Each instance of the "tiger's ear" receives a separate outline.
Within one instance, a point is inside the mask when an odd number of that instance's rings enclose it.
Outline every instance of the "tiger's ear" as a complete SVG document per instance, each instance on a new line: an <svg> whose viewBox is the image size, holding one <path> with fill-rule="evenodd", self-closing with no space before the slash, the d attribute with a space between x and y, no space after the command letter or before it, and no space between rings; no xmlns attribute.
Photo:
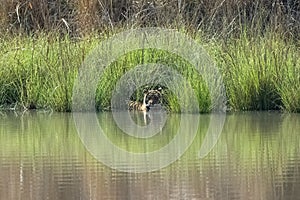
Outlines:
<svg viewBox="0 0 300 200"><path fill-rule="evenodd" d="M143 94L146 94L149 90L149 86L147 85L146 85L143 90Z"/></svg>
<svg viewBox="0 0 300 200"><path fill-rule="evenodd" d="M162 86L161 88L160 86L157 90L162 94L163 92Z"/></svg>

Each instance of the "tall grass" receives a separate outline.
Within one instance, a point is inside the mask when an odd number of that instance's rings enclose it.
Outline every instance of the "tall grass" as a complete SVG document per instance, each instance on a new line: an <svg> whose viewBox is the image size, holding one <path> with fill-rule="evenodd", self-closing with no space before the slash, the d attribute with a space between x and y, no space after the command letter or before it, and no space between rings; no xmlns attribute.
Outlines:
<svg viewBox="0 0 300 200"><path fill-rule="evenodd" d="M300 83L300 56L299 45L286 40L282 36L273 34L254 38L244 34L238 39L234 38L223 41L199 41L216 61L224 80L228 101L228 107L232 110L284 110L298 112L300 108L300 97L299 93ZM71 107L73 83L77 76L78 70L89 51L95 47L102 38L93 36L79 41L75 41L67 36L62 38L58 35L40 35L35 37L23 36L7 37L1 41L0 77L0 105L12 108L49 108L59 111L70 111ZM99 82L96 98L96 102L98 110L109 109L111 97L115 85L122 75L137 65L145 63L158 63L170 66L183 75L195 91L201 112L209 112L212 108L210 94L206 85L202 78L188 62L179 57L166 52L151 49L132 52L123 56L106 68ZM168 109L175 112L181 111L176 95L166 89L165 98L165 104ZM135 99L142 98L136 95Z"/></svg>
<svg viewBox="0 0 300 200"><path fill-rule="evenodd" d="M223 74L230 106L233 110L271 110L284 108L290 111L296 111L299 104L299 93L296 88L299 88L299 83L300 53L298 44L292 44L292 41L286 42L284 37L274 34L254 38L243 34L240 39L230 39L225 42L218 44L218 48L212 47L217 50L216 56ZM290 106L291 102L295 107ZM293 95L288 95L289 93L293 93ZM290 100L287 96L291 98Z"/></svg>
<svg viewBox="0 0 300 200"><path fill-rule="evenodd" d="M216 36L225 36L239 34L241 24L245 25L255 32L260 33L271 27L272 30L281 31L298 37L300 26L300 3L296 0L285 1L279 0L262 0L258 1L244 0L192 0L188 1L176 0L165 1L161 0L154 1L144 0L139 1L131 0L49 0L3 0L0 9L0 29L11 31L23 31L30 32L51 31L55 30L64 33L68 33L74 35L86 34L93 30L100 30L115 29L121 27L127 28L145 26L175 27L179 28L185 26L196 30L200 29Z"/></svg>
<svg viewBox="0 0 300 200"><path fill-rule="evenodd" d="M295 112L300 112L300 63L299 59L300 5L298 1L264 0L260 1L216 0L194 0L188 1L174 0L170 1L96 0L88 0L30 1L24 0L16 1L4 0L0 9L0 55L0 103L1 107L20 108L49 108L61 111L70 111L73 85L80 66L88 52L102 40L117 32L130 28L150 26L156 26L176 29L187 34L202 44L216 61L224 79L228 100L229 110L285 110ZM188 61L162 51L145 50L132 52L120 58L105 70L104 74L99 83L96 98L97 109L109 109L111 96L116 83L123 74L138 64L151 63L158 63L167 65L178 71L189 81L197 96L201 112L208 112L213 109L210 95L205 82L195 71ZM171 111L180 112L179 103L175 94L167 90L164 95L166 107ZM142 99L138 94L133 99Z"/></svg>
<svg viewBox="0 0 300 200"><path fill-rule="evenodd" d="M210 96L207 86L203 79L188 61L184 60L180 57L161 50L147 49L145 50L139 50L131 52L121 57L104 71L103 75L100 80L97 92L96 101L98 109L105 109L110 107L110 100L117 83L126 72L135 67L146 63L157 63L173 69L184 77L193 89L198 100L199 112L209 112L212 108ZM187 111L192 112L193 105L190 105L191 101L189 96L184 95L185 91L188 95L188 89L181 83L177 83L177 86L183 94L182 96L187 98L178 99L178 95L171 89L175 90L176 79L172 81L168 78L175 78L169 76L168 72L161 71L159 67L154 67L154 65L152 70L147 70L152 78L148 79L148 74L146 74L144 78L160 84L163 89L163 103L166 109L174 112ZM143 88L136 88L139 90L133 95L131 100L139 100L141 103L143 99ZM159 85L151 84L146 86L155 90ZM142 76L136 79L141 80ZM179 99L183 103L180 105Z"/></svg>
<svg viewBox="0 0 300 200"><path fill-rule="evenodd" d="M20 36L4 38L1 42L2 46L1 50L0 69L0 104L6 106L17 108L49 108L61 111L70 111L70 106L74 79L77 75L78 69L83 60L85 55L93 45L93 41L74 42L67 37L61 38L57 36L41 35L37 37L26 37Z"/></svg>

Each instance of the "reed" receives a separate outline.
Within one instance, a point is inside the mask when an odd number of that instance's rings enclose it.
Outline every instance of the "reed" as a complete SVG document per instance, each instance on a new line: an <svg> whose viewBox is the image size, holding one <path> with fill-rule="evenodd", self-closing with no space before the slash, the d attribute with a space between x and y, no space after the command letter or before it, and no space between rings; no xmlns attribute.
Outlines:
<svg viewBox="0 0 300 200"><path fill-rule="evenodd" d="M30 33L44 31L57 31L64 34L70 34L75 36L88 34L92 31L97 31L113 30L122 27L128 28L146 26L174 27L179 28L183 26L191 28L195 31L200 29L216 37L222 36L239 35L241 28L241 23L257 34L263 32L270 27L274 30L298 37L300 26L300 5L298 1L294 0L289 1L273 0L272 1L266 0L255 1L245 0L192 0L188 1L176 0L167 1L159 0L155 1L113 0L46 0L3 0L0 9L0 26L2 31L16 32L17 31Z"/></svg>
<svg viewBox="0 0 300 200"><path fill-rule="evenodd" d="M79 69L86 55L101 41L115 33L131 28L154 26L176 29L188 35L200 43L216 61L225 84L228 101L228 109L233 110L284 110L294 112L300 112L300 72L299 50L300 14L300 5L295 1L282 2L278 0L270 1L205 0L179 1L122 1L112 0L46 1L14 1L4 0L3 5L0 9L0 30L1 34L0 43L0 106L8 108L47 108L59 111L70 111L73 85ZM198 99L200 112L209 112L215 107L211 103L211 97L206 85L201 76L197 74L189 62L163 51L155 51L150 49L132 52L120 58L105 70L98 85L96 100L96 105L99 110L110 109L110 103L112 92L117 82L123 74L137 65L147 63L158 63L168 65L183 75L193 88ZM167 90L165 94L165 105L168 110L175 112L181 112L178 100L175 94ZM141 96L137 94L134 99L138 100ZM189 108L189 103L185 102L185 108ZM188 91L183 87L182 92Z"/></svg>
<svg viewBox="0 0 300 200"><path fill-rule="evenodd" d="M225 82L230 108L234 110L273 110L286 109L290 111L296 111L299 104L299 99L296 92L300 85L298 81L299 73L299 47L290 41L287 42L283 37L274 33L274 34L262 36L254 38L253 37L243 36L237 40L228 40L214 49L218 49L215 57L218 61ZM291 107L291 101L295 108Z"/></svg>
<svg viewBox="0 0 300 200"><path fill-rule="evenodd" d="M276 110L299 111L300 105L299 89L300 85L300 60L299 46L278 35L271 34L254 38L243 35L238 39L232 39L221 42L207 41L202 44L216 61L224 80L228 99L228 105L231 110ZM0 102L1 106L32 108L49 108L59 111L70 111L73 85L74 80L77 76L78 70L85 57L91 49L97 45L100 39L95 36L79 41L74 41L67 36L63 38L58 35L40 35L34 37L22 36L8 37L1 41L1 52L2 56L0 60ZM109 109L111 95L116 83L125 72L142 63L158 63L170 66L183 75L195 91L201 112L208 112L213 108L210 101L210 94L204 81L187 61L163 51L155 51L151 50L143 50L143 60L141 57L142 51L135 51L123 56L106 68L100 80L96 97L98 110ZM171 92L165 92L166 107L172 111L179 113L180 109L176 95ZM186 91L182 87L182 92Z"/></svg>
<svg viewBox="0 0 300 200"><path fill-rule="evenodd" d="M12 108L50 108L59 111L70 111L70 108L74 78L77 76L78 69L83 60L85 55L93 45L93 41L74 42L67 37L61 38L55 35L40 35L37 37L26 37L22 36L8 37L1 41L3 45L1 50L0 69L1 78L0 91L1 97L0 104Z"/></svg>

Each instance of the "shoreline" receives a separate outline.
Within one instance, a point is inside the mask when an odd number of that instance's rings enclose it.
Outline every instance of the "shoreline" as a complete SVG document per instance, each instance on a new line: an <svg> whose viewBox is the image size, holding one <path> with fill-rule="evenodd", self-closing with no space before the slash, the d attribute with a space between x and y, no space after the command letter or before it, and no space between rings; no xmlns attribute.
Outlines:
<svg viewBox="0 0 300 200"><path fill-rule="evenodd" d="M249 110L281 110L287 112L300 112L300 55L299 44L290 41L277 34L271 34L255 38L242 35L238 38L232 38L217 41L213 38L207 37L203 39L203 35L199 32L193 39L201 45L215 62L223 79L227 97L227 106L232 110L242 111ZM0 41L3 45L0 49L1 56L0 61L0 106L19 104L27 108L50 108L56 111L71 111L73 85L83 61L89 54L106 36L92 35L79 41L74 41L68 37L62 38L43 34L35 37L27 36L10 37L4 38ZM105 69L98 84L96 94L96 109L110 107L110 99L115 85L123 74L134 67L143 63L157 63L167 65L179 72L191 85L198 99L200 112L207 113L213 109L210 100L210 95L205 82L201 76L196 74L191 64L179 57L163 51L155 51L149 50L131 52L121 57ZM168 92L167 99L167 107L172 112L179 112L179 106L176 95ZM144 57L141 59L142 52Z"/></svg>

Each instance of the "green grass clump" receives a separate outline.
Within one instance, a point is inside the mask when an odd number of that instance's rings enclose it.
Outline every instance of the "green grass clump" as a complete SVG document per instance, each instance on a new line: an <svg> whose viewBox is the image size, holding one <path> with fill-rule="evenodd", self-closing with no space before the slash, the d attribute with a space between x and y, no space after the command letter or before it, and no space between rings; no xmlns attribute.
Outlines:
<svg viewBox="0 0 300 200"><path fill-rule="evenodd" d="M296 1L226 1L222 0L160 1L114 1L108 0L72 1L54 1L48 4L35 0L23 2L4 0L0 9L0 107L17 108L48 108L60 111L71 111L71 106L73 85L79 69L88 54L99 42L116 33L133 28L148 27L158 27L175 29L193 38L205 47L219 68L225 85L227 98L227 107L231 110L285 110L291 112L300 112L300 82L299 73L300 63L299 38L300 23L299 16L300 4ZM211 94L205 81L203 75L196 73L195 69L189 62L169 53L152 49L130 52L118 59L104 70L104 74L100 79L96 93L96 106L98 110L110 109L111 96L117 82L127 71L140 64L151 63L158 63L167 65L180 73L186 79L193 89L197 98L200 112L209 112L217 107L214 101L215 93ZM189 102L184 100L181 106L176 94L167 89L164 96L167 109L173 112L178 112L191 109ZM79 94L84 98L89 92L83 87ZM182 93L188 96L186 87L182 87ZM137 95L132 99L141 100L141 96Z"/></svg>
<svg viewBox="0 0 300 200"><path fill-rule="evenodd" d="M91 42L73 42L69 37L61 38L57 36L41 35L37 37L18 36L6 38L1 41L2 46L1 50L0 69L0 104L17 108L50 108L59 111L70 111L73 85L74 79L77 75L79 67L83 60L86 53L92 45Z"/></svg>
<svg viewBox="0 0 300 200"><path fill-rule="evenodd" d="M256 37L252 37L244 35L237 39L231 39L214 46L213 49L216 50L215 57L221 69L226 87L229 107L234 110L275 110L284 109L290 111L299 111L299 81L300 55L299 48L291 41L285 41L283 37L275 34Z"/></svg>
<svg viewBox="0 0 300 200"><path fill-rule="evenodd" d="M149 63L156 63L174 70L185 78L193 90L198 101L199 111L202 112L209 112L212 108L210 96L208 89L201 75L195 70L191 64L180 57L161 50L146 49L142 50L133 51L121 57L105 69L97 87L96 102L98 110L103 110L110 109L111 97L117 83L124 74L130 70L134 69L134 67ZM172 112L180 112L185 110L187 112L193 112L193 105L191 105L190 97L188 91L187 86L185 86L180 83L169 81L171 82L166 81L170 75L161 71L154 65L150 75L154 77L153 79L155 83L162 84L163 92L163 104L166 109ZM139 91L133 95L131 100L136 100L142 102L143 97L142 88L136 87ZM179 102L178 95L171 90L177 87L182 94L181 105ZM145 85L151 88L157 88L158 85L153 84L151 85ZM145 78L147 79L148 74L145 74ZM178 85L167 85L172 83Z"/></svg>
<svg viewBox="0 0 300 200"><path fill-rule="evenodd" d="M227 105L230 110L285 110L291 112L300 112L300 57L299 44L293 40L272 32L254 37L246 32L238 36L232 37L226 39L203 37L203 33L199 33L193 36L209 53L211 57L215 60L223 79L228 100ZM82 64L89 52L99 44L106 36L91 35L80 40L66 36L55 34L41 34L33 36L20 35L16 36L5 36L1 39L0 52L2 56L0 60L0 106L12 109L27 108L52 109L58 111L71 111L73 85ZM210 112L215 108L211 101L212 96L203 78L190 63L179 56L161 50L151 49L133 51L122 56L105 68L97 87L96 96L96 106L98 110L109 110L112 95L117 83L124 74L139 65L150 63L156 63L170 67L184 77L193 89L197 99L200 112ZM178 112L191 109L190 101L179 102L178 95L170 90L171 85L164 85L164 105L170 112ZM186 87L178 85L183 96L188 96ZM160 74L153 69L153 76L157 76L157 80L168 74ZM142 95L136 95L132 99L141 101Z"/></svg>

